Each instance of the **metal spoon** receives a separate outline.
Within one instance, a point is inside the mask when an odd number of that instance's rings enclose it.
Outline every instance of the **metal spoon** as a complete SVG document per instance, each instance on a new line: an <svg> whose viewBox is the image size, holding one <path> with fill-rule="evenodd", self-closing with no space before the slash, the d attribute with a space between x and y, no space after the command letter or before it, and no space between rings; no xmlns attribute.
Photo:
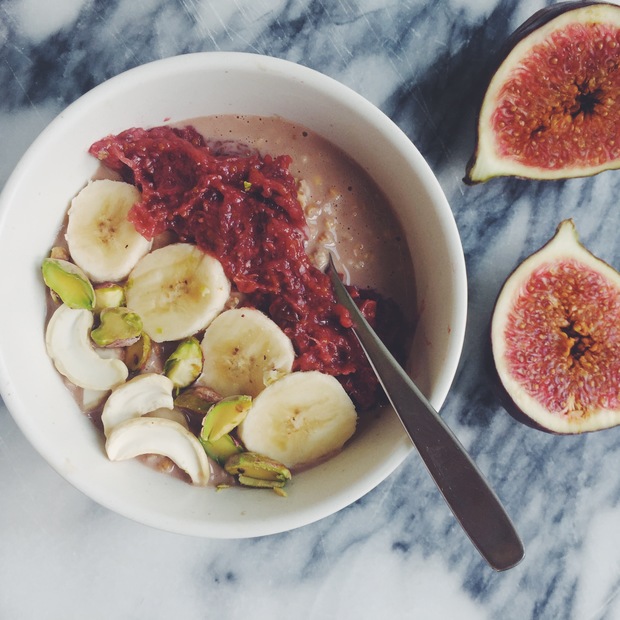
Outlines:
<svg viewBox="0 0 620 620"><path fill-rule="evenodd" d="M349 312L354 323L353 330L363 349L388 398L431 475L456 518L476 548L493 569L500 571L508 569L519 563L524 556L524 547L511 521L497 497L461 444L418 388L397 362L369 325L350 296L338 275L330 254L327 272L334 286L336 298Z"/></svg>

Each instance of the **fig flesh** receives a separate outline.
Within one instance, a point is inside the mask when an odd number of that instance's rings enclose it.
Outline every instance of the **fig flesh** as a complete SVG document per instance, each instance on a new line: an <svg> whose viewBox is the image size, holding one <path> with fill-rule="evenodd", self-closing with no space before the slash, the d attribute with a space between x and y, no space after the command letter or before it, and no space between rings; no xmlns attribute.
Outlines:
<svg viewBox="0 0 620 620"><path fill-rule="evenodd" d="M509 276L498 297L492 318L491 337L494 362L501 382L510 400L533 426L556 433L568 434L599 430L620 424L620 274L580 244L573 220L566 220L560 224L554 237L542 248L528 258Z"/></svg>
<svg viewBox="0 0 620 620"><path fill-rule="evenodd" d="M539 11L511 35L506 44L507 50L489 83L479 112L476 149L468 164L464 182L471 184L483 182L497 176L516 176L543 180L588 176L620 167L620 13L620 7L614 4L591 2L563 2Z"/></svg>

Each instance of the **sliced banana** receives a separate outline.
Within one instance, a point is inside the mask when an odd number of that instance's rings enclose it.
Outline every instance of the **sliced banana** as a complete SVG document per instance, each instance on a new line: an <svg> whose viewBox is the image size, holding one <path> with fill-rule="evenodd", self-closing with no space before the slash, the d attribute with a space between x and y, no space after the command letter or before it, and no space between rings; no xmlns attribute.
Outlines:
<svg viewBox="0 0 620 620"><path fill-rule="evenodd" d="M142 256L150 250L152 244L136 231L134 225L126 218L132 206L142 198L138 189L128 183L104 179L92 181L78 193L72 202L68 214L66 237L69 251L74 262L95 282L118 281L124 279Z"/></svg>
<svg viewBox="0 0 620 620"><path fill-rule="evenodd" d="M155 373L147 373L137 376L114 389L106 401L101 416L105 435L109 436L114 427L128 419L141 416L145 414L161 408L173 409L174 403L172 394L174 387L172 381L165 376Z"/></svg>
<svg viewBox="0 0 620 620"><path fill-rule="evenodd" d="M153 341L160 342L178 340L188 337L205 328L223 309L230 294L230 284L219 261L189 243L175 243L153 251L141 259L130 273L126 288L126 304L142 318L144 330Z"/></svg>
<svg viewBox="0 0 620 620"><path fill-rule="evenodd" d="M295 355L291 341L271 319L261 312L252 308L236 308L224 312L217 317L206 330L201 344L204 356L203 371L198 383L208 386L223 396L230 396L238 394L257 395L270 383L291 372Z"/></svg>
<svg viewBox="0 0 620 620"><path fill-rule="evenodd" d="M247 416L238 427L238 434L247 450L265 455L291 468L314 463L338 451L355 432L357 417L354 405L336 378L316 371L291 373L272 384L257 396Z"/></svg>
<svg viewBox="0 0 620 620"><path fill-rule="evenodd" d="M151 417L139 417L126 420L113 428L106 441L105 447L108 457L114 461L129 459L141 455L154 454L167 457L188 474L195 485L207 485L210 479L211 470L209 460L202 446L197 438L181 424L171 419Z"/></svg>
<svg viewBox="0 0 620 620"><path fill-rule="evenodd" d="M56 309L50 320L46 329L46 348L49 355L58 371L76 386L91 390L103 391L108 390L124 382L128 375L128 367L119 359L105 359L98 354L91 344L90 333L94 318L91 311L84 309L74 309L63 304Z"/></svg>

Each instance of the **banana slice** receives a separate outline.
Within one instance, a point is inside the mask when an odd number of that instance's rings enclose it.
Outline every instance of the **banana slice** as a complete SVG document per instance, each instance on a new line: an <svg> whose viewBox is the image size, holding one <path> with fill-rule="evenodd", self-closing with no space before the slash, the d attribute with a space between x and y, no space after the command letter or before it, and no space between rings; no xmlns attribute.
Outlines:
<svg viewBox="0 0 620 620"><path fill-rule="evenodd" d="M152 340L158 343L186 338L205 328L223 309L230 294L230 284L219 261L189 243L175 243L153 251L141 259L130 273L126 288L126 305L142 318L144 330Z"/></svg>
<svg viewBox="0 0 620 620"><path fill-rule="evenodd" d="M253 397L257 395L268 385L291 371L295 355L291 341L271 319L261 312L252 308L235 308L222 313L211 324L206 331L201 344L204 356L203 371L198 383L208 386L223 396L245 394Z"/></svg>
<svg viewBox="0 0 620 620"><path fill-rule="evenodd" d="M292 373L273 383L257 396L250 411L238 428L239 437L247 450L265 455L282 463L289 468L315 463L341 449L344 444L355 432L357 416L353 403L336 378L316 371Z"/></svg>
<svg viewBox="0 0 620 620"><path fill-rule="evenodd" d="M133 224L127 220L127 215L132 206L142 197L138 189L130 184L106 179L93 181L80 191L73 200L69 209L66 236L69 251L74 262L95 282L117 281L126 278L139 259L150 250L152 244L136 231Z"/></svg>

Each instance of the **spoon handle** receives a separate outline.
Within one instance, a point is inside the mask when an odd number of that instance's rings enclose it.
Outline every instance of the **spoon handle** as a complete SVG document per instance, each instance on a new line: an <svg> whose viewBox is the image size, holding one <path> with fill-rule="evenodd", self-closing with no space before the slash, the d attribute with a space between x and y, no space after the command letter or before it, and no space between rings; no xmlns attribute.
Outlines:
<svg viewBox="0 0 620 620"><path fill-rule="evenodd" d="M388 398L431 475L456 518L476 548L493 569L499 571L508 569L520 562L524 555L523 545L511 521L496 495L463 447L422 393L397 362L364 318L338 276L330 257L330 266L328 270L338 302L348 310L354 323L354 332L366 354Z"/></svg>

